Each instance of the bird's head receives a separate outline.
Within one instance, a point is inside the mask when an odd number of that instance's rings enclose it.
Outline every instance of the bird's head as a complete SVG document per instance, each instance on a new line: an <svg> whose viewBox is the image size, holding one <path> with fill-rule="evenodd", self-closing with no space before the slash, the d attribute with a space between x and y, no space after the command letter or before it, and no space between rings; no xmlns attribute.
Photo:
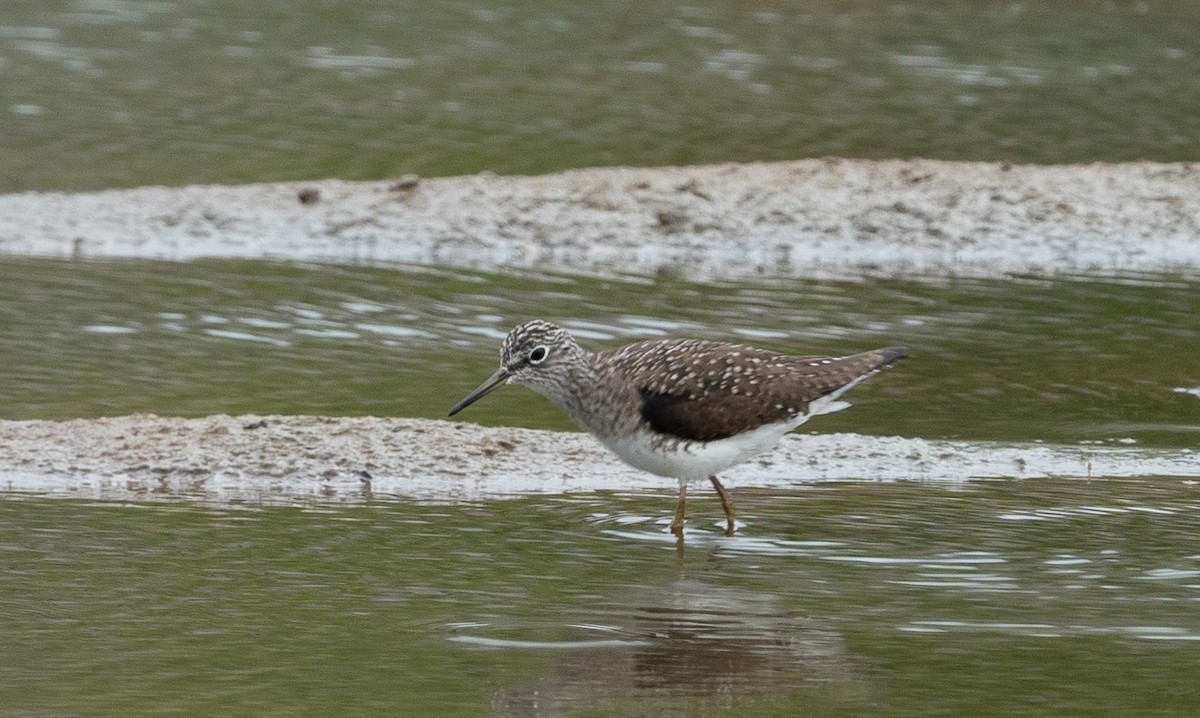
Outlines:
<svg viewBox="0 0 1200 718"><path fill-rule="evenodd" d="M568 369L585 352L567 331L552 323L540 320L532 320L518 326L508 333L502 345L500 367L490 378L469 394L449 411L450 417L505 383L521 384L544 394L554 395L556 388L565 384Z"/></svg>

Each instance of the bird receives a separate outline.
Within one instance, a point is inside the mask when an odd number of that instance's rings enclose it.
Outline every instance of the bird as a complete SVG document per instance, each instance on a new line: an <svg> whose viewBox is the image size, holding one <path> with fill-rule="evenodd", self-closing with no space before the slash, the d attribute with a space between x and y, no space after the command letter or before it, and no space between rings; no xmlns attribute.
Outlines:
<svg viewBox="0 0 1200 718"><path fill-rule="evenodd" d="M560 407L578 424L630 466L678 481L678 498L670 532L683 539L687 485L708 479L718 494L726 519L726 536L736 533L735 506L717 474L775 447L783 436L814 416L847 407L838 398L860 382L907 355L907 347L899 345L837 357L790 355L743 345L700 339L656 339L596 352L584 349L566 329L545 320L529 320L512 329L502 342L499 369L449 410L451 417L506 383L528 387Z"/></svg>

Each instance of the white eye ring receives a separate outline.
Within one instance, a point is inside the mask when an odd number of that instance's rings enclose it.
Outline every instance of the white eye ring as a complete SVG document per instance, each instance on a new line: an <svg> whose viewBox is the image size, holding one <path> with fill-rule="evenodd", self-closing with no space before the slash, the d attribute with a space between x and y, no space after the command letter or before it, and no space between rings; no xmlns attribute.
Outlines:
<svg viewBox="0 0 1200 718"><path fill-rule="evenodd" d="M545 361L549 354L549 348L544 345L540 345L531 350L528 356L530 365L535 365L540 364Z"/></svg>

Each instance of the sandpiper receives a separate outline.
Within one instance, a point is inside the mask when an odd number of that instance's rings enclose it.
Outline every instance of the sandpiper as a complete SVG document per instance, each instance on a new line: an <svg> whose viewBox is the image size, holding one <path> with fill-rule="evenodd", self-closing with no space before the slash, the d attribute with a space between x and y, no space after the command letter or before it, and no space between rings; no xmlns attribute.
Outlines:
<svg viewBox="0 0 1200 718"><path fill-rule="evenodd" d="M907 354L906 346L894 346L840 357L794 356L729 343L689 339L651 340L597 353L583 349L567 331L547 321L533 320L515 327L502 344L500 369L448 412L453 416L505 382L524 385L550 399L630 466L679 480L678 500L670 531L682 537L687 483L709 479L721 499L729 536L735 531L735 510L729 495L716 474L774 447L783 436L813 416L846 407L838 398L853 386Z"/></svg>

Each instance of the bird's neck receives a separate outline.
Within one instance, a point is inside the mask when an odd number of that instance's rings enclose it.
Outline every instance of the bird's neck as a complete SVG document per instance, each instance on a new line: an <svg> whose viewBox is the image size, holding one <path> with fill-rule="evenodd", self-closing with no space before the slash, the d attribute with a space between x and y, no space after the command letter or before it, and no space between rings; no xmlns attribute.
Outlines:
<svg viewBox="0 0 1200 718"><path fill-rule="evenodd" d="M612 435L620 430L621 415L616 409L618 398L611 393L611 385L604 382L598 367L596 354L580 349L580 357L564 368L553 385L538 387L537 390L568 413L583 430L602 436Z"/></svg>

